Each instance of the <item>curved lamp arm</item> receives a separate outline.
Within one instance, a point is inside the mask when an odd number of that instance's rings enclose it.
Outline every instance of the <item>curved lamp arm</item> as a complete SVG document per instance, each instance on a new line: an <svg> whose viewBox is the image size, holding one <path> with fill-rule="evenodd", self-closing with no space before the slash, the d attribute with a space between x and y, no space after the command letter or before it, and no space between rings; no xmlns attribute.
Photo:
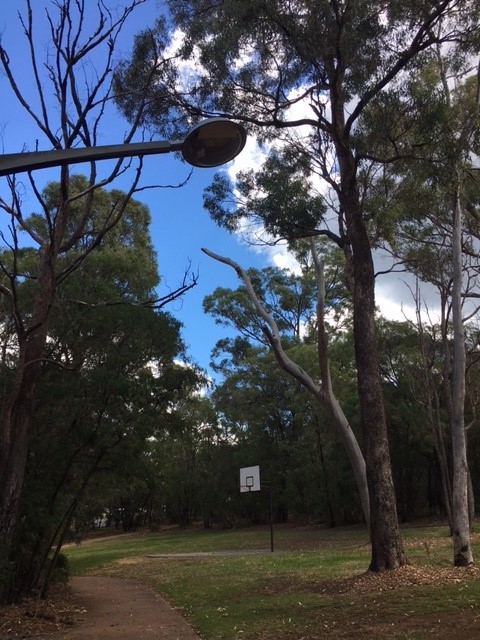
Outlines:
<svg viewBox="0 0 480 640"><path fill-rule="evenodd" d="M180 151L187 162L196 167L210 168L226 163L238 155L245 145L246 139L245 129L239 124L223 118L211 118L201 122L191 130L183 140L143 142L93 147L64 149L48 151L17 153L0 155L0 176L38 169L84 162L161 154Z"/></svg>

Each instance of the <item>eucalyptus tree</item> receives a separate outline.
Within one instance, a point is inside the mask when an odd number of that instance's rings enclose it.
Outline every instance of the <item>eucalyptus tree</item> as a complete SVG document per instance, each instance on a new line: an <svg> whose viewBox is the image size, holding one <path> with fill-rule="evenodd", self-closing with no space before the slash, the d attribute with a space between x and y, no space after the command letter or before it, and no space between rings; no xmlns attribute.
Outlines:
<svg viewBox="0 0 480 640"><path fill-rule="evenodd" d="M466 357L464 321L478 315L478 236L478 215L480 203L480 184L478 180L478 124L480 120L480 67L468 57L454 57L438 48L437 55L412 77L402 92L390 93L388 102L366 117L371 149L376 146L378 156L392 154L394 146L400 147L407 158L391 167L384 167L371 194L373 203L367 204L374 220L383 210L391 228L386 238L389 242L389 250L423 281L435 285L439 294L444 357L443 375L444 391L451 426L453 467L451 522L454 551L454 564L462 566L474 562L469 538L468 469L465 425ZM372 118L380 116L389 121L389 134L383 139L379 138ZM394 132L400 129L405 133L394 142Z"/></svg>
<svg viewBox="0 0 480 640"><path fill-rule="evenodd" d="M409 72L428 57L434 46L447 43L454 49L457 41L463 41L477 21L476 3L472 1L444 0L435 3L391 0L387 2L323 0L319 2L272 0L230 0L213 4L204 0L172 0L169 4L175 26L182 30L180 58L187 60L196 54L198 63L196 76L180 87L177 80L185 78L180 66L160 75L152 98L170 95L172 107L182 109L191 114L224 114L248 123L261 140L271 142L276 140L286 144L291 157L303 162L309 173L316 172L333 192L337 229L333 235L345 254L353 297L355 346L372 518L372 571L401 566L406 561L399 532L389 457L385 417L375 341L375 280L371 241L363 205L364 190L368 185L360 180L359 169L368 159L368 150L357 151L355 133L359 119L367 108L380 100L388 86L402 83ZM130 68L124 69L122 90L128 86L128 79L134 78L133 90L142 87L141 74L151 68L159 42L152 31L149 44L145 35ZM300 220L289 220L287 199L280 213L283 222L289 222L289 236L333 232L324 226L325 216L303 212ZM443 20L447 24L445 30L437 29ZM152 112L151 123L155 125L156 117Z"/></svg>
<svg viewBox="0 0 480 640"><path fill-rule="evenodd" d="M277 519L291 517L310 521L326 523L330 526L341 523L359 522L364 517L358 489L355 484L350 462L331 415L305 386L280 368L268 345L243 335L220 340L214 349L212 365L223 377L211 394L221 423L231 432L238 467L260 464L263 476L273 483L274 506ZM315 342L308 340L296 341L284 334L282 338L282 345L286 355L314 379L318 376L318 361ZM335 369L342 382L339 392L342 404L348 404L354 416L356 404L351 395L355 396L354 367L345 376L344 359L336 350ZM224 306L220 300L218 305L209 300L210 313L221 320ZM224 297L223 289L214 292L209 298ZM251 511L254 505L246 504ZM234 297L238 291L231 291Z"/></svg>
<svg viewBox="0 0 480 640"><path fill-rule="evenodd" d="M213 299L222 311L220 317L227 318L244 334L265 341L271 348L281 368L308 390L329 414L348 455L358 489L366 522L370 526L370 509L365 462L360 446L334 391L329 363L327 317L329 304L334 308L340 305L342 287L335 283L330 292L331 298L327 298L327 290L324 266L315 242L311 238L310 245L311 263L301 277L290 276L290 286L296 282L304 282L299 296L292 290L280 285L270 276L270 286L260 291L255 287L249 274L233 261L204 249L205 253L235 269L243 284L241 289L229 294L219 291L211 298L206 299L207 310ZM315 373L306 371L288 354L282 342L283 336L289 333L294 340L299 341L299 317L307 315L312 326L311 338L316 342L317 364ZM310 288L311 294L306 297L302 294ZM276 304L268 301L269 297L276 298ZM312 290L312 277L314 285Z"/></svg>
<svg viewBox="0 0 480 640"><path fill-rule="evenodd" d="M11 577L15 574L17 548L14 543L19 523L19 512L31 432L31 419L36 397L36 387L45 359L50 325L58 288L104 240L108 233L120 222L134 193L139 186L142 164L142 159L134 162L117 161L104 166L102 171L96 162L87 163L85 184L72 180L68 165L59 168L59 187L53 200L48 192L43 192L40 175L31 171L24 180L7 175L0 199L0 210L3 217L0 297L2 306L3 360L2 400L0 414L0 601L7 601L22 594L12 591ZM126 22L142 0L132 0L122 9L109 10L106 3L66 0L52 3L40 17L30 0L25 0L25 13L19 15L19 26L25 41L24 55L18 59L0 44L0 67L4 75L6 88L38 129L38 145L58 149L96 146L101 138L103 121L108 119L111 100L112 69L119 37ZM115 179L124 176L129 164L131 169L131 180L123 191L112 190L102 217L97 215L97 190L112 185ZM126 128L123 142L130 142L139 129L144 103L138 96L130 127ZM49 49L45 59L40 27L36 18L45 22L49 40ZM37 215L30 217L26 209L29 196L37 200ZM35 252L35 258L28 263L23 259L27 246Z"/></svg>

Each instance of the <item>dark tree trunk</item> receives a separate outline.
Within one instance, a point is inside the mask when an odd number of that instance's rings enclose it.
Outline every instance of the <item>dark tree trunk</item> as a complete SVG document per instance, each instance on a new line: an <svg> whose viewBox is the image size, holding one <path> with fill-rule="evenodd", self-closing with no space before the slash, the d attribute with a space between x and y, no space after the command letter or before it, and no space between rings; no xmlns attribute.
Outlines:
<svg viewBox="0 0 480 640"><path fill-rule="evenodd" d="M375 308L373 263L369 243L360 212L354 210L349 225L352 230L353 268L355 284L354 297L354 335L360 406L364 434L366 467L370 499L372 555L370 569L374 571L397 568L406 562L400 537L388 442L380 373L378 363L374 319Z"/></svg>
<svg viewBox="0 0 480 640"><path fill-rule="evenodd" d="M392 474L380 372L378 363L375 324L375 281L373 260L370 242L363 218L356 179L356 165L347 140L338 140L337 149L341 178L340 203L345 215L348 237L352 251L351 260L351 270L353 274L353 293L354 337L357 371L357 379L361 416L364 436L367 479L370 499L371 535L372 552L370 570L379 571L400 567L406 563L399 527L395 493ZM343 125L343 104L337 112L337 124ZM332 100L332 107L339 106L340 101Z"/></svg>
<svg viewBox="0 0 480 640"><path fill-rule="evenodd" d="M16 597L15 576L16 568L11 562L18 522L19 510L25 473L29 441L29 428L33 403L33 396L45 348L51 304L55 294L55 278L51 245L42 250L37 281L37 289L29 328L22 326L18 328L19 343L19 359L11 391L2 409L0 426L1 434L0 463L1 467L0 478L0 573L3 578L0 582L0 602L12 602Z"/></svg>

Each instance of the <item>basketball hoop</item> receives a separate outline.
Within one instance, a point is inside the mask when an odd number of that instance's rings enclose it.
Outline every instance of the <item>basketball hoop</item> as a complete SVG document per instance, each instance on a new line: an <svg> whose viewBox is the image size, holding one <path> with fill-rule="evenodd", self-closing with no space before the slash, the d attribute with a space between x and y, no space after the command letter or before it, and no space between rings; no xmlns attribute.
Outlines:
<svg viewBox="0 0 480 640"><path fill-rule="evenodd" d="M239 484L241 493L261 490L260 475L260 471L259 466L253 466L255 467L240 468L240 482Z"/></svg>

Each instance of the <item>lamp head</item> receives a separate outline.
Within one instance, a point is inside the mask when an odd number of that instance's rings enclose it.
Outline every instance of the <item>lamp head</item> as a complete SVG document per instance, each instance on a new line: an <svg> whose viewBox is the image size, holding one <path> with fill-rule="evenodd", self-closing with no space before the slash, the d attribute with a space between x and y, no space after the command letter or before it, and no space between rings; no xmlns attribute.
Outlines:
<svg viewBox="0 0 480 640"><path fill-rule="evenodd" d="M239 124L223 118L211 118L201 122L190 131L183 142L181 150L184 158L188 163L196 167L207 168L219 166L235 158L242 150L246 141L246 130Z"/></svg>

